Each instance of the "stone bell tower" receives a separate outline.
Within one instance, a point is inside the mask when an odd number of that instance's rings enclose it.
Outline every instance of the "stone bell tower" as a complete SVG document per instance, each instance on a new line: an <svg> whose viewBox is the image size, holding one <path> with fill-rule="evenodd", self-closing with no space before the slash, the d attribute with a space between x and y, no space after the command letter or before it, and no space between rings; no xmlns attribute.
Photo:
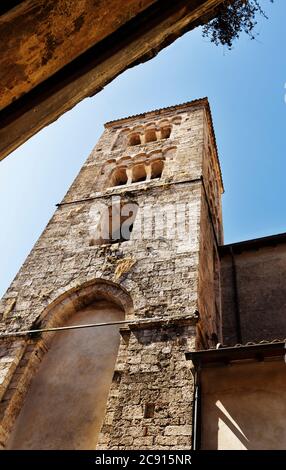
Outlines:
<svg viewBox="0 0 286 470"><path fill-rule="evenodd" d="M221 198L223 188L208 99L199 99L192 102L157 110L107 123L103 134L1 302L0 375L0 442L3 448L82 449L190 449L192 437L193 381L189 363L185 359L184 352L213 346L221 339L218 244L222 243ZM96 327L16 334L21 331L66 327L97 323Z"/></svg>

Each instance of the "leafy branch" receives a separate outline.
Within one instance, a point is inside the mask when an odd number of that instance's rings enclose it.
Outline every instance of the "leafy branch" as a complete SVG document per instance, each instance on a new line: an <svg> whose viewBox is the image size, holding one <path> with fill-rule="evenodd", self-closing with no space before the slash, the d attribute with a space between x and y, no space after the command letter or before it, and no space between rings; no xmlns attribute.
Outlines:
<svg viewBox="0 0 286 470"><path fill-rule="evenodd" d="M208 38L217 45L221 44L227 46L230 50L233 46L233 41L239 37L240 33L244 31L252 40L258 35L255 31L255 27L257 24L256 16L261 14L264 18L269 19L261 6L259 0L225 0L216 10L215 18L213 19L207 24L203 26L203 36ZM274 0L268 0L273 4Z"/></svg>

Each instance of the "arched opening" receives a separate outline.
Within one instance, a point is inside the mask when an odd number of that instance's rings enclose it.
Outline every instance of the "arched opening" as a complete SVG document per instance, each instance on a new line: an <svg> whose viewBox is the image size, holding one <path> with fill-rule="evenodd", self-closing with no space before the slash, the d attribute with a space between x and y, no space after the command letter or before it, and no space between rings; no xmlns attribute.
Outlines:
<svg viewBox="0 0 286 470"><path fill-rule="evenodd" d="M112 379L120 340L119 325L67 330L55 333L49 341L49 350L44 356L37 372L32 380L23 406L14 426L7 445L7 449L95 449L101 426L104 418L105 408ZM62 326L121 321L132 306L128 295L120 288L112 283L103 284L99 283L89 286L81 291L75 291L53 307L47 316L49 326ZM59 317L66 319L63 323L59 321ZM46 341L44 336L40 341Z"/></svg>
<svg viewBox="0 0 286 470"><path fill-rule="evenodd" d="M111 186L117 186L124 185L126 184L128 179L125 168L122 167L120 168L115 169L112 175L111 182Z"/></svg>
<svg viewBox="0 0 286 470"><path fill-rule="evenodd" d="M155 129L147 129L145 132L145 141L146 143L156 141L157 139L156 133Z"/></svg>
<svg viewBox="0 0 286 470"><path fill-rule="evenodd" d="M141 143L141 141L139 133L133 133L135 134L131 134L131 136L129 138L129 145L131 146L140 145Z"/></svg>
<svg viewBox="0 0 286 470"><path fill-rule="evenodd" d="M166 139L170 137L171 131L171 127L169 126L165 126L167 127L162 127L161 130L161 139Z"/></svg>
<svg viewBox="0 0 286 470"><path fill-rule="evenodd" d="M160 178L161 177L164 166L164 162L162 160L158 160L158 161L153 162L151 166L151 179L158 178Z"/></svg>
<svg viewBox="0 0 286 470"><path fill-rule="evenodd" d="M145 181L146 179L146 172L145 165L143 164L138 164L133 167L132 174L132 183Z"/></svg>

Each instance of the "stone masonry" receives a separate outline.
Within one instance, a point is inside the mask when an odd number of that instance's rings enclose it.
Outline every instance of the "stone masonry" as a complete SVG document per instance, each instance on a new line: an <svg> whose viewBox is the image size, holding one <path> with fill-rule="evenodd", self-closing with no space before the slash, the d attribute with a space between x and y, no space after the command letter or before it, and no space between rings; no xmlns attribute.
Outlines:
<svg viewBox="0 0 286 470"><path fill-rule="evenodd" d="M55 319L52 307L72 294L79 295L82 290L99 282L115 297L118 288L130 299L130 306L125 308L125 318L139 322L120 327L121 338L118 356L97 449L187 449L191 448L193 393L193 380L189 362L185 361L184 353L198 348L213 347L221 338L221 318L218 244L223 243L221 209L221 195L223 188L210 111L207 98L107 123L103 134L0 303L1 333L63 325L64 318L59 310ZM49 346L46 334L34 336L0 338L0 444L4 448L38 367ZM110 207L115 198L126 204L135 204L138 209L133 222L133 229L129 240L114 242L98 240L97 235L101 219L97 208L103 205ZM166 214L175 209L175 228L169 237L166 231ZM182 238L177 234L184 230L187 235Z"/></svg>

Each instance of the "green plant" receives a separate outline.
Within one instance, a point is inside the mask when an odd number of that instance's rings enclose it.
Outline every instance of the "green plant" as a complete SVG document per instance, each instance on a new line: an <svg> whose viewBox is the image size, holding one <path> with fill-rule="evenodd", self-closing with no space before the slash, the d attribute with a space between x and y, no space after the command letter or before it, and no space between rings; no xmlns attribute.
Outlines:
<svg viewBox="0 0 286 470"><path fill-rule="evenodd" d="M225 0L216 10L215 18L213 19L207 24L203 26L203 36L208 38L217 45L221 44L227 46L230 50L233 46L233 41L238 38L241 32L243 31L253 39L258 35L255 32L255 27L257 23L256 16L259 14L266 18L268 18L261 6L259 0ZM275 0L268 0L272 3Z"/></svg>

